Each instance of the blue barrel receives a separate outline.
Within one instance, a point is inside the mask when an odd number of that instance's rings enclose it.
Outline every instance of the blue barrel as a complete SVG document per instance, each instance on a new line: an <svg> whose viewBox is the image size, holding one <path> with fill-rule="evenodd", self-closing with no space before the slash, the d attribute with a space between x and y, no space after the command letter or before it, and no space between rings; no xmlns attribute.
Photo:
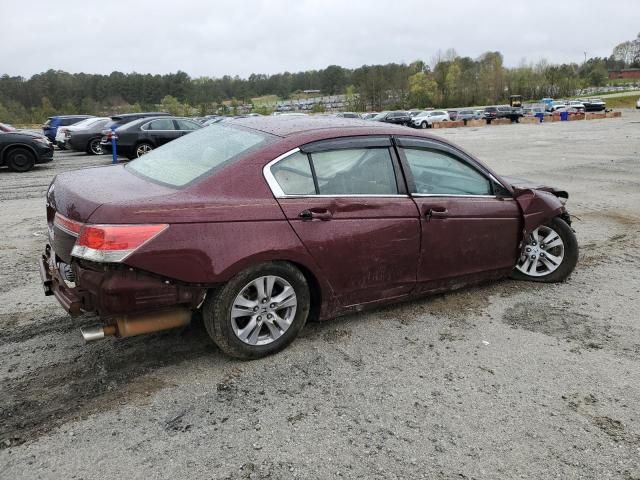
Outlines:
<svg viewBox="0 0 640 480"><path fill-rule="evenodd" d="M535 114L535 117L539 119L540 122L543 122L544 118L544 113L540 112Z"/></svg>
<svg viewBox="0 0 640 480"><path fill-rule="evenodd" d="M561 121L567 121L569 116L569 113L567 111L564 111L560 112L560 117Z"/></svg>

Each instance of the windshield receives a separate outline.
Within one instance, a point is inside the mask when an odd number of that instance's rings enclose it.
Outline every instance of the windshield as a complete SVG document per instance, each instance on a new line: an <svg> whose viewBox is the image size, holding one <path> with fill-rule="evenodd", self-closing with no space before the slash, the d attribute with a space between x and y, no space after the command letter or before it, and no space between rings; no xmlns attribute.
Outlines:
<svg viewBox="0 0 640 480"><path fill-rule="evenodd" d="M378 119L382 119L386 117L386 116L389 112L388 111L384 111L384 112L379 113L373 117L374 120Z"/></svg>
<svg viewBox="0 0 640 480"><path fill-rule="evenodd" d="M175 187L181 187L252 150L267 142L270 136L261 132L246 130L218 123L191 133L133 161L124 167L148 178Z"/></svg>

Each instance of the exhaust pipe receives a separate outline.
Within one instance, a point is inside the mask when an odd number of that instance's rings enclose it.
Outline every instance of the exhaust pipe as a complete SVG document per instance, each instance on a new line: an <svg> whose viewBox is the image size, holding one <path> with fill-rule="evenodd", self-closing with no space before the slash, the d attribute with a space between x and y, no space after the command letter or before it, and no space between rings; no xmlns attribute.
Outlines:
<svg viewBox="0 0 640 480"><path fill-rule="evenodd" d="M102 339L107 336L126 337L155 332L185 326L189 324L191 319L191 311L187 309L175 309L175 310L138 315L118 317L113 324L103 326L98 325L80 329L85 342L89 342Z"/></svg>

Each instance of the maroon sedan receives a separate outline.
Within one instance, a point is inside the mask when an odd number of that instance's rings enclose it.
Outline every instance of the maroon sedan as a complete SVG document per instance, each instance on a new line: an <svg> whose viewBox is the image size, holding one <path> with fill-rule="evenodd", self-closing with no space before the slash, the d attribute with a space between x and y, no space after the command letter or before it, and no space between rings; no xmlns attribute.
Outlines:
<svg viewBox="0 0 640 480"><path fill-rule="evenodd" d="M564 204L568 193L501 177L469 154L442 139L402 127L354 120L323 117L255 117L214 124L158 149L130 163L63 173L55 178L47 193L49 241L39 265L46 295L54 295L70 315L98 314L103 324L82 331L87 341L110 335L123 337L186 325L194 311L201 309L208 334L225 353L242 358L257 358L281 350L295 338L308 319L325 319L366 308L507 276L554 283L568 277L577 263L578 247Z"/></svg>

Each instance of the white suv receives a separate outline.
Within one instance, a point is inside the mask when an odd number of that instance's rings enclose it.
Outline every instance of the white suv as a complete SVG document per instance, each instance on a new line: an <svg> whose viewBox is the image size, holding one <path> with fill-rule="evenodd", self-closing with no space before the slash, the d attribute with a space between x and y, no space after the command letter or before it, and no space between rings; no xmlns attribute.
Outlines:
<svg viewBox="0 0 640 480"><path fill-rule="evenodd" d="M434 122L446 121L450 121L450 117L447 111L443 111L435 110L433 111L424 111L413 117L412 118L412 125L417 128L422 128L424 129L432 127Z"/></svg>

